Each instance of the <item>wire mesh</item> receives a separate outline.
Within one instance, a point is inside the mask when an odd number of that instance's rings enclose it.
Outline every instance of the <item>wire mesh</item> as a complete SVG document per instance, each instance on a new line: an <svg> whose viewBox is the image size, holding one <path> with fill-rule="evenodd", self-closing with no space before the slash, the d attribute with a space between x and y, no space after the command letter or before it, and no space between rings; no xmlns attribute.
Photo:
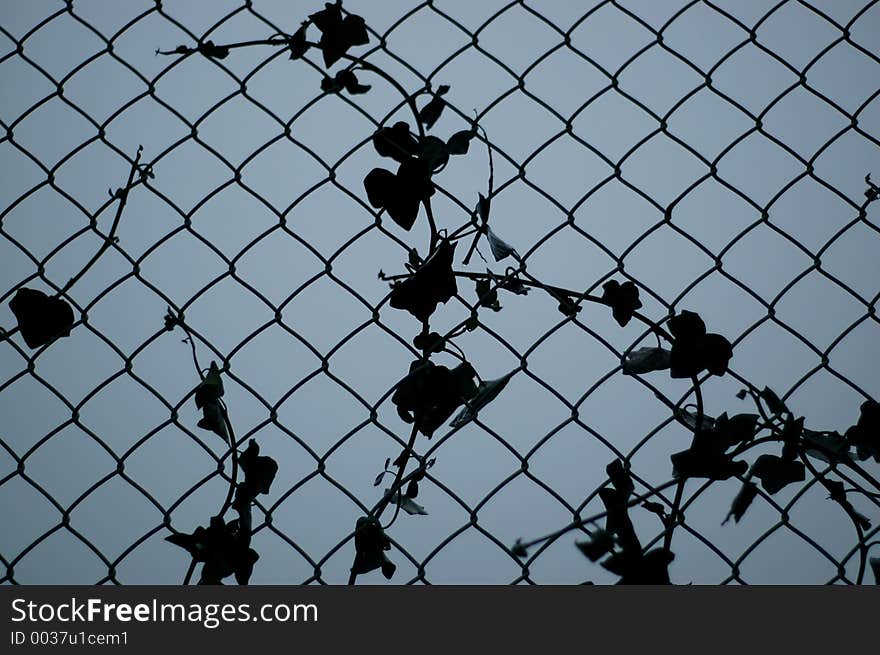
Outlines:
<svg viewBox="0 0 880 655"><path fill-rule="evenodd" d="M329 113L316 58L290 63L284 48L253 48L219 59L189 55L144 59L144 41L126 41L145 25L156 49L284 35L318 7L279 7L269 3L142 3L137 12L70 0L32 5L31 16L7 13L1 67L20 67L41 80L18 89L5 84L1 146L11 175L0 220L8 269L4 307L19 287L39 285L55 293L109 233L101 224L141 142L152 174L138 182L107 258L68 297L76 313L77 358L111 353L71 384L65 339L30 353L13 335L3 341L4 433L0 437L8 471L0 480L8 536L0 553L4 583L178 581L183 571L160 575L161 566L187 567L170 546L159 554L170 526L185 532L205 522L229 480L230 455L194 428L188 395L197 383L187 351L162 328L164 306L187 319L194 353L219 362L231 387L229 410L241 444L254 437L292 473L260 507L253 536L281 545L260 563L267 582L333 583L347 577L355 519L375 502L372 476L407 441L388 398L413 355L412 324L388 315L386 283L351 275L346 256L372 247L369 267L390 269L405 258L414 238L379 219L364 200L361 179L375 162L370 140L374 130L406 112L406 102L379 94L333 97L352 117L352 128L317 129L312 110ZM865 361L876 325L876 259L864 256L879 233L857 165L876 158L877 66L877 3L759 2L745 10L730 3L695 0L660 9L652 3L606 1L553 6L523 0L498 4L470 23L459 15L462 3L415 2L383 7L387 25L373 29L371 4L344 7L365 17L371 41L359 55L388 67L409 93L449 82L448 117L462 126L474 118L470 105L456 102L455 65L476 76L488 64L495 86L479 82L479 125L523 102L551 123L546 131L529 122L488 128L488 146L496 159L495 207L530 199L560 217L558 222L529 221L530 204L506 223L531 271L550 270L541 280L590 292L619 274L637 283L649 313L661 317L689 303L710 277L749 304L736 323L712 325L730 337L736 352L729 385L706 397L720 413L741 385L770 383L790 402L804 401L840 430L854 421L859 401L877 396L877 373ZM616 457L660 463L638 483L649 490L669 478L669 437L681 390L643 380L618 390L621 354L646 338L644 331L613 337L585 316L530 322L534 293L496 316L481 314L474 347L495 348L492 364L518 369L514 380L552 398L552 425L492 415L470 426L514 463L495 472L452 433L430 442L430 453L457 466L426 478L459 517L445 522L417 516L394 536L395 553L410 569L401 582L486 581L478 567L495 558L506 567L489 580L524 583L604 578L583 565L541 576L542 561L562 558L556 542L571 551L571 535L554 539L522 562L509 551L514 537L545 532L592 512L604 465ZM717 528L733 492L711 497L710 484L694 486L683 499L676 578L703 580L689 565L711 557L716 582L776 581L771 571L759 569L750 581L742 569L781 534L810 551L802 581L854 582L859 549L850 531L816 510L824 489L810 479L783 501L762 493L762 512L751 526ZM797 96L834 115L834 127L804 145L769 127L775 108ZM64 452L90 480L65 499L52 488L53 467L39 458L73 428L92 445ZM776 68L759 106L719 84L729 63L742 56ZM45 578L26 567L62 533L99 566ZM835 220L814 235L779 218L787 201L817 191L833 205ZM736 171L759 165L754 159L728 163L757 138L796 171L757 188ZM595 471L582 462L577 480L541 471L542 452L573 439L592 444ZM559 389L559 374L544 366L545 353L573 361L572 344L611 363L579 381L577 393ZM673 193L660 163L647 178L632 164L661 140L697 171ZM62 198L70 227L21 233L16 213L35 197ZM831 35L811 52L779 53L763 37L775 21L794 31L805 20ZM76 116L85 135L57 135L54 155L35 145L28 123L49 109ZM729 263L744 248L750 266L784 248L798 253L794 271L777 269L771 293ZM649 125L623 145L604 142L591 111L611 99L610 114L622 122L633 109ZM675 32L699 12L701 26L721 24L732 39L713 41L706 57L676 48ZM72 96L69 87L97 62L114 64L106 83L119 93L111 106ZM635 202L646 219L623 238L584 219L583 212L618 204L618 216ZM589 68L596 87L565 108L539 89L542 66L575 87ZM445 213L467 220L486 174L479 160L468 171L469 191L440 189ZM200 216L251 208L265 217L241 243L229 246L229 230ZM114 541L100 535L108 509L134 498L151 509ZM357 215L330 240L303 215L318 214L326 190L348 203L332 212ZM688 133L677 118L698 98L733 132ZM95 167L112 178L65 185L65 166L97 148L110 159ZM212 95L162 91L174 75L195 66L186 81L216 75L228 88ZM529 524L516 509L524 480L550 499L547 520ZM837 97L812 82L814 72L827 65L862 91L857 100ZM688 204L723 217L727 233L710 241L701 224L678 218ZM275 163L302 172L303 181L263 184L262 156L279 148ZM662 270L682 266L688 279L674 288L637 267L657 247ZM664 57L655 73L635 78L667 99L661 108L627 83L627 75L652 57ZM500 57L485 43L504 38L513 14L530 25L518 46ZM471 555L455 545L464 534L476 534L489 550L472 571L455 573ZM237 114L219 133L241 132L251 138L217 147L211 122L235 105ZM153 460L180 488L155 471L148 485L138 480L137 454L158 443ZM114 296L134 286L150 294L143 323L135 308L115 306ZM188 251L174 250L180 238L191 239L221 262L215 275ZM560 239L585 245L573 264L552 268ZM77 62L62 44L81 32L98 46ZM356 444L366 472L334 467L335 455ZM311 294L307 307L328 312L323 322L301 329L297 303ZM580 167L585 156L599 173L573 187L564 169ZM272 364L286 366L275 399L260 385ZM627 414L642 414L641 433L625 447L615 429L633 427ZM354 407L350 426L333 418L346 412L323 397L342 393ZM246 329L228 327L256 306L268 318ZM354 363L343 365L348 347L376 331L385 346L367 339ZM796 355L759 335L771 327L796 344ZM591 403L616 406L601 429L589 411ZM477 492L458 488L475 471L492 480ZM315 523L332 523L330 543L309 539ZM598 61L592 39L608 38L614 56ZM255 285L245 272L256 257L269 267ZM755 368L755 360L799 359L799 366ZM835 360L850 336L863 332L854 355ZM803 391L823 376L845 391ZM805 278L826 291L819 298L799 296ZM301 283L289 284L287 269L306 259ZM773 245L753 253L750 237L771 234ZM502 514L486 518L493 503L514 488ZM475 301L461 289L456 308L466 317ZM785 318L786 301L798 295L800 319ZM331 487L337 500L317 499L309 485ZM147 104L156 115L117 127ZM710 293L704 305L733 306L731 297ZM826 262L833 257L863 265L840 272ZM50 424L41 434L21 417L25 412ZM823 313L845 316L815 335ZM168 192L162 182L180 176L192 182ZM678 66L697 81L682 87L675 81ZM284 78L278 66L304 70L303 78ZM877 499L865 493L858 501L876 515ZM271 334L274 346L253 353L253 344ZM299 423L308 413L320 414L320 428ZM843 180L835 163L857 157ZM693 273L679 252L700 256ZM119 574L133 561L148 574ZM77 510L95 503L94 515L78 520ZM631 48L626 34L634 28L643 35ZM301 353L284 360L281 342ZM118 397L114 384L137 390ZM278 89L302 85L291 98ZM150 222L127 235L127 224ZM231 188L247 200L228 201ZM286 577L295 559L299 577ZM199 309L204 298L220 309ZM776 545L774 563L787 555Z"/></svg>

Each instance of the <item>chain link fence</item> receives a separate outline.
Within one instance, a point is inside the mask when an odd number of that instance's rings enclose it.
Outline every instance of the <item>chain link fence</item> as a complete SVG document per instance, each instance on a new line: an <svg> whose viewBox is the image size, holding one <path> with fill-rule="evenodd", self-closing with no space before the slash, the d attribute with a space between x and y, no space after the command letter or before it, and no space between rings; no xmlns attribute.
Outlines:
<svg viewBox="0 0 880 655"><path fill-rule="evenodd" d="M404 232L369 207L362 178L378 161L370 140L376 129L407 118L408 105L382 77L358 73L371 91L359 96L323 92L319 55L290 62L289 50L270 45L234 49L225 57L156 54L184 45L241 43L288 35L321 6L286 2L68 2L9 3L0 13L2 206L3 327L15 325L8 302L22 286L64 293L77 319L71 336L30 351L13 332L0 345L0 509L6 529L0 547L3 583L180 583L189 563L163 537L204 525L226 497L232 459L216 438L196 428L194 359L222 367L230 416L240 446L253 439L279 463L278 478L254 515L255 583L338 583L346 581L354 552L354 522L382 496L372 480L406 443L407 429L391 406L391 393L417 353L410 344L419 327L388 305L388 286L376 273L399 274L411 248L425 249L427 227ZM815 430L846 430L864 399L876 398L877 224L864 182L880 146L879 6L872 2L440 2L345 3L344 9L365 17L370 39L356 54L386 71L409 93L450 85L439 132L467 129L473 120L485 129L439 179L434 211L441 228L467 223L488 176L485 148L493 155L492 224L542 282L589 293L621 274L639 285L645 315L658 319L691 308L735 345L730 375L703 386L706 413L736 412L738 390L769 385ZM612 582L616 577L583 559L569 533L547 541L521 561L510 549L516 538L541 535L603 509L595 491L606 482L605 465L619 457L631 462L639 494L670 479L669 455L690 441L671 409L694 403L693 389L669 380L620 375L622 353L653 342L644 327L621 328L592 308L564 317L551 297L502 295L502 312L479 311L479 326L458 342L485 379L516 371L504 393L471 424L418 445L435 461L419 496L428 516L401 516L390 531L400 583ZM687 484L674 542L673 582L853 582L876 526L856 535L816 478L775 495L761 494L742 523L721 525L739 483ZM449 329L468 317L478 298L465 284L434 317ZM877 518L877 496L866 492L850 499L859 513ZM632 516L640 534L664 536L656 515ZM162 326L166 308L186 321L188 342ZM135 179L122 217L114 216L130 168ZM481 273L491 266L476 256L467 270ZM667 508L679 503L665 490L656 499ZM103 254L85 274L77 274L96 252Z"/></svg>

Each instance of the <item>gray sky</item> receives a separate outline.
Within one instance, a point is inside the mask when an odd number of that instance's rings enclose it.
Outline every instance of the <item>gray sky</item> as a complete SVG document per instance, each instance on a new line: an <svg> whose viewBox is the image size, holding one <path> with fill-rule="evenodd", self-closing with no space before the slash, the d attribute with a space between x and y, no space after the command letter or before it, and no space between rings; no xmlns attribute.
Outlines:
<svg viewBox="0 0 880 655"><path fill-rule="evenodd" d="M299 583L315 570L276 530L318 562L351 532L360 511L338 485L370 507L380 496L372 480L410 432L387 398L378 408L378 425L369 422L369 409L334 377L372 406L406 372L412 355L402 344L419 331L413 317L384 305L376 325L371 310L389 291L375 274L403 272L407 243L426 252L425 213L408 234L386 219L380 231L367 207L362 177L382 161L368 141L376 126L342 97L320 95L318 69L272 48L237 49L225 61L153 55L200 37L220 43L268 37L273 30L247 10L218 23L238 1L164 0L162 15L145 1L76 0L71 4L34 0L0 3L0 120L8 135L0 140L0 326L15 325L7 301L21 284L46 290L35 264L78 230L126 178L128 166L114 148L154 164L155 180L131 193L118 234L123 255L112 249L69 293L88 321L40 354L30 375L21 337L0 345L0 477L16 470L10 451L26 458L26 475L71 512L70 526L112 560L150 532L115 568L122 583L179 583L189 563L185 553L165 542L160 510L120 475L106 448L125 458L125 473L165 508L214 471L224 445L199 428L192 399L180 406L178 427L169 414L199 381L181 333L161 330L166 304L184 308L202 363L230 356L225 398L238 436L252 435L281 468L264 505L272 508L272 526L253 537L260 554L252 583ZM845 25L863 8L859 1L788 2L762 20L775 1L516 2L437 0L435 8L479 35L478 44L437 11L423 6L387 35L388 52L370 57L412 91L423 84L401 61L439 84L450 84L449 108L431 132L443 137L465 128L475 109L496 150L491 225L526 258L532 276L577 290L593 287L618 266L657 296L641 292L647 316L662 318L668 305L701 313L709 329L737 340L731 367L755 384L791 394L788 405L814 429L844 429L855 421L864 394L880 397L880 379L869 353L876 353L877 320L865 311L878 292L876 204L850 228L880 145L879 8L872 7L850 26L850 44L833 25L820 12ZM626 454L670 416L648 387L617 372L587 394L620 363L590 330L621 352L645 336L635 323L622 330L602 308L585 307L577 323L566 322L546 294L503 295L501 313L481 312L484 327L457 341L482 377L497 378L528 360L497 400L473 423L444 440L418 499L430 515L399 518L389 534L419 561L458 530L462 532L426 564L426 578L433 583L505 583L520 575L520 566L480 531L507 543L549 532L571 520L571 510L537 483L517 473L520 464L498 437L522 455L531 452L528 471L574 508L602 481L613 455L595 433ZM107 566L62 523L59 511L20 475L0 484L0 555L11 561L36 540L52 532L14 565L20 583L91 583L107 575ZM777 522L780 513L760 498L739 525L720 525L739 482L717 483L687 509L687 523L733 560ZM825 582L836 568L792 530L775 531L740 566L748 582ZM476 142L435 179L444 189L432 201L440 227L456 228L487 184L486 149ZM791 523L837 558L855 544L851 526L819 485L808 488L790 512ZM540 583L609 582L615 578L577 553L571 534L555 542L530 565L530 579ZM695 537L681 529L674 538L673 582L718 582L731 568ZM634 470L653 484L670 479L669 455L688 446L688 432L670 423L632 456ZM216 475L173 509L173 526L187 533L219 509L227 488ZM61 286L99 248L99 238L86 231L45 261L46 277ZM363 72L371 92L352 101L375 121L409 120L392 88ZM348 2L344 6L382 34L417 2ZM254 11L288 32L322 3L253 0ZM714 378L704 386L707 413L747 411L734 380ZM320 566L322 581L344 583L355 551L350 541ZM443 332L468 316L468 307L455 299L437 309L431 327ZM673 399L687 391L685 383L656 373L645 378ZM632 512L645 542L661 530L655 515ZM417 570L395 549L396 583L411 579ZM578 408L585 431L542 382ZM274 311L243 283L282 308L283 327L274 322ZM794 332L823 352L844 333L829 354L830 368ZM783 506L802 490L794 484L773 498ZM326 478L318 475L310 450L326 458ZM113 208L96 217L102 231L112 222ZM461 298L475 300L473 285L459 283ZM329 377L309 345L329 358ZM549 22L570 33L571 50ZM476 529L462 504L478 508ZM77 425L59 395L79 410ZM757 43L744 43L758 20ZM384 582L377 571L359 582ZM775 303L775 322L762 302ZM485 270L477 257L468 270Z"/></svg>

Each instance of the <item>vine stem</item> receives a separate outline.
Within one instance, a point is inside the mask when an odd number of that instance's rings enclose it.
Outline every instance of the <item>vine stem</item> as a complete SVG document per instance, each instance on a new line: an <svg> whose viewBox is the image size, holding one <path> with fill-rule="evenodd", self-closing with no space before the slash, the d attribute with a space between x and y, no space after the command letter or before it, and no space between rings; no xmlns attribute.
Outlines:
<svg viewBox="0 0 880 655"><path fill-rule="evenodd" d="M86 273L100 258L110 247L114 240L127 200L130 191L134 185L134 178L139 166L141 155L144 147L139 145L135 158L132 163L127 181L126 186L118 191L118 196L120 201L112 224L107 236L105 237L104 242L96 253L77 274L70 278L56 295L57 298L63 295L78 281L83 277Z"/></svg>
<svg viewBox="0 0 880 655"><path fill-rule="evenodd" d="M349 62L348 69L357 68L376 74L392 86L404 100L413 116L420 138L425 138L424 128L419 117L419 112L415 102L415 97L428 89L411 94L391 75L380 67L366 60L363 56L359 57L345 53L340 53L339 58ZM266 39L261 39L237 42L218 46L229 50L263 45L276 47L289 45L292 37L283 33L280 38L273 36ZM430 230L430 239L428 253L433 252L439 240L439 234L434 217L430 198L423 201ZM182 51L178 49L168 51L156 50L157 55L191 54L199 51L199 47L193 48L184 47ZM323 51L321 44L311 41L306 41L305 45Z"/></svg>
<svg viewBox="0 0 880 655"><path fill-rule="evenodd" d="M59 298L67 293L77 281L79 281L110 247L114 241L116 232L118 228L130 190L140 183L133 180L138 169L143 148L141 144L131 165L127 182L124 188L118 189L117 197L120 201L110 229L102 244L94 256L86 263L82 269L68 280L63 287L54 294L53 298ZM18 325L8 330L0 328L0 342L6 341L20 331Z"/></svg>
<svg viewBox="0 0 880 655"><path fill-rule="evenodd" d="M868 549L865 542L864 532L851 506L846 503L837 500L833 489L825 476L825 472L821 472L812 464L801 448L799 455L802 462L809 470L814 477L828 490L832 497L840 506L844 512L853 523L858 538L859 560L859 567L857 575L856 584L860 586L863 582L867 561L867 557Z"/></svg>
<svg viewBox="0 0 880 655"><path fill-rule="evenodd" d="M374 517L378 520L394 496L395 492L401 488L403 483L403 473L408 463L411 454L413 450L418 431L417 424L413 424L408 442L398 465L394 481L388 491L370 512L370 516ZM358 574L353 571L349 575L348 585L354 585Z"/></svg>
<svg viewBox="0 0 880 655"><path fill-rule="evenodd" d="M557 300L573 298L577 301L585 301L606 306L610 305L599 296L584 293L553 285L548 285L530 276L527 280L516 279L522 285L543 290ZM632 316L651 329L651 331L671 343L673 339L671 335L658 324L636 310ZM454 270L453 275L457 277L475 280L488 280L496 283L499 277L484 273ZM381 280L389 282L411 278L414 273L407 273L399 275L385 276Z"/></svg>
<svg viewBox="0 0 880 655"><path fill-rule="evenodd" d="M680 522L679 511L687 478L681 478L678 482L671 510L669 516L669 523L664 533L664 549L670 551L674 531ZM704 420L704 406L700 383L697 375L692 376L692 388L694 392L697 406L696 427L695 425L693 439L698 440L702 432Z"/></svg>

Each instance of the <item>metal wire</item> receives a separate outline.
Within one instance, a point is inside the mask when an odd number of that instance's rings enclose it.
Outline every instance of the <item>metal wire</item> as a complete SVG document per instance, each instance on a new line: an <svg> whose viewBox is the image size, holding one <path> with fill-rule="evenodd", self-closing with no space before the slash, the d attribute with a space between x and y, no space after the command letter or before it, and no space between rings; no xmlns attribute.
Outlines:
<svg viewBox="0 0 880 655"><path fill-rule="evenodd" d="M856 136L875 149L880 142L861 125L860 117L880 91L877 89L853 112L811 85L807 75L835 46L845 43L866 60L880 65L877 49L852 38L854 25L877 5L876 0L864 1L860 10L845 24L837 21L815 3L783 0L770 6L751 26L718 4L705 0L688 1L663 25L656 28L625 3L606 0L587 11L566 30L559 27L541 11L541 2L511 1L471 31L433 0L414 4L382 33L371 31L371 44L364 56L384 55L429 89L438 71L466 53L474 53L497 65L512 80L509 90L487 100L478 121L512 94L520 94L538 105L564 127L523 158L507 153L502 144L490 141L491 153L519 173L494 190L501 196L516 181L570 217L575 210L530 180L524 169L563 134L599 158L612 172L583 194L578 206L615 181L665 217L616 254L572 220L548 232L523 254L526 261L564 227L575 231L616 261L618 271L626 276L623 260L658 229L671 229L715 265L689 284L676 297L667 298L651 289L651 280L635 279L642 292L666 309L672 308L710 274L719 275L761 305L766 313L736 337L734 347L743 342L764 324L777 325L814 354L821 362L782 392L789 397L815 375L823 371L867 399L870 391L859 386L845 371L831 367L829 353L862 323L876 324L876 295L866 297L822 265L822 257L857 225L880 234L880 229L868 217L868 202L851 197L815 171L816 160L845 136ZM63 287L46 275L46 262L81 237L92 233L103 242L112 237L99 231L97 217L117 200L111 197L96 212L55 183L56 170L91 144L101 144L131 163L135 156L107 136L113 120L144 99L162 106L186 127L189 133L156 154L150 164L158 176L165 160L191 142L200 145L233 174L234 183L262 201L279 223L255 238L232 258L212 247L229 269L204 287L181 307L172 302L170 290L156 287L140 273L142 262L178 234L187 233L211 248L211 243L191 225L194 209L187 211L145 177L137 192L154 194L184 221L137 258L127 252L124 244L111 243L112 250L130 264L130 273L110 283L87 307L76 306L77 330L88 330L124 361L122 368L76 403L67 400L55 380L43 379L32 365L45 350L31 352L7 337L1 347L13 350L26 366L0 384L0 395L18 380L30 377L43 386L66 407L70 418L46 435L34 435L33 446L18 453L0 434L0 447L18 464L16 469L0 480L0 489L14 481L24 481L57 509L59 522L19 552L0 553L0 582L17 584L16 567L36 548L58 531L67 531L84 544L108 569L99 583L118 583L117 569L148 538L166 534L177 509L211 480L229 479L223 466L232 454L217 457L202 436L177 419L182 400L165 396L132 370L135 358L165 333L159 330L128 354L86 319L89 310L125 282L133 281L148 288L181 313L222 280L240 285L274 312L274 318L225 351L212 343L212 334L189 327L194 357L197 345L220 362L226 362L269 326L279 326L320 360L320 368L299 380L278 402L259 399L265 413L264 423L237 438L242 445L264 425L274 425L314 457L314 470L282 493L272 505L261 507L264 519L254 532L270 531L314 567L304 583L325 583L324 566L341 549L351 549L352 532L327 552L308 552L299 544L292 528L273 520L273 511L317 477L334 486L365 513L375 499L360 498L337 480L325 465L327 457L366 425L372 425L402 446L406 440L379 419L377 409L390 398L391 388L375 403L330 370L330 357L369 326L386 331L411 352L406 335L397 335L378 318L384 300L379 305L368 300L333 271L333 262L367 232L409 248L391 231L376 222L350 238L329 258L289 227L286 216L306 198L291 199L291 205L281 213L242 180L242 171L255 156L280 140L291 140L294 126L308 106L288 120L273 112L247 89L251 75L240 75L226 61L212 60L239 88L191 120L156 93L157 82L185 61L185 57L169 57L165 68L152 76L144 73L113 48L116 41L143 21L165 22L189 36L191 44L203 43L228 23L247 19L265 28L266 36L286 32L259 11L257 3L244 1L200 35L170 14L159 0L111 34L104 34L82 16L75 0L69 0L18 38L0 24L0 33L15 46L0 61L25 63L42 74L55 89L14 117L3 117L0 144L13 148L40 169L44 179L24 190L0 214L0 235L31 261L33 274L10 285L1 299L5 304L19 287L38 282L60 292ZM502 436L481 422L480 426L520 462L520 468L493 488L477 503L467 503L454 489L429 473L427 478L472 517L422 557L407 552L407 544L395 542L395 548L417 569L409 583L430 582L431 563L462 531L475 530L499 548L498 556L513 559L508 538L496 535L479 522L478 512L513 480L524 477L551 494L575 518L584 515L595 491L576 507L529 469L530 457L568 425L609 447L609 461L617 456L630 458L673 421L672 415L643 436L633 450L623 453L579 416L579 407L621 368L602 377L574 404L528 367L529 357L561 327L555 326L526 349L517 349L501 334L482 324L482 328L522 363L519 373L545 389L566 406L572 416L536 440L527 454L522 454ZM572 119L531 91L524 78L559 50L588 62L605 76L605 86L571 115L588 108L608 90L613 90L656 122L656 127L618 157L612 157L583 139L572 129ZM125 471L126 458L169 425L192 436L220 470L195 481L172 504L162 503ZM117 556L105 555L90 536L79 531L70 522L70 511L111 480L124 480L161 513L163 521L147 530ZM72 505L61 504L27 471L27 461L64 428L76 425L116 461L116 470L98 479ZM335 436L335 446L322 455L279 419L279 406L313 378L325 378L344 389L363 406L363 421L349 432ZM79 419L84 404L99 394L116 378L128 377L164 405L169 418L120 455L107 442L106 436L93 431ZM775 307L803 278L816 273L864 308L864 313L823 349L778 317ZM300 243L322 261L326 270L291 292L282 304L270 299L236 273L236 261L269 235L279 233ZM325 353L281 321L281 310L318 278L331 282L339 292L352 296L372 314L371 320L352 319L351 330ZM813 262L768 301L723 267L724 256L755 229L768 228ZM740 571L743 563L764 542L779 531L787 531L811 546L837 571L828 582L854 582L846 567L858 556L858 544L842 560L797 526L790 517L794 505L820 481L808 480L788 502L781 504L763 493L763 499L779 515L735 560L686 520L688 510L710 485L706 483L682 500L680 528L713 552L729 567L729 575L719 582L745 583ZM669 218L673 209L708 179L753 209L760 218L736 233L718 253ZM813 250L770 220L774 203L806 178L824 188L849 209L851 217L818 250ZM44 188L67 199L87 217L91 223L51 247L49 254L40 259L2 225L5 218L22 202ZM756 133L795 159L803 171L780 187L767 202L760 202L718 173L719 162L740 144ZM622 173L623 164L659 134L682 148L704 166L706 172L669 202L661 202ZM233 99L244 98L276 121L284 132L237 165L200 136L198 126ZM847 124L820 145L808 158L763 127L768 111L794 90L806 91L845 118ZM668 127L672 115L690 98L707 89L713 97L735 108L752 125L710 159ZM661 115L620 86L621 74L652 49L660 49L704 80ZM743 49L752 46L787 70L797 79L777 92L764 110L753 114L742 100L724 93L712 80L721 66ZM50 167L15 138L18 126L42 106L55 98L93 127L94 134ZM64 94L65 82L98 57L109 57L147 87L100 121ZM803 66L797 66L764 45L758 28L788 4L807 10L838 35ZM556 44L519 73L480 44L480 36L513 9L527 12L555 35ZM573 44L572 32L590 23L599 10L612 9L653 35L650 41L611 71ZM674 22L698 5L737 28L741 38L706 71L676 49L663 37ZM57 79L26 51L27 44L61 17L71 18L105 45L97 54L73 67L64 79ZM432 71L420 70L394 53L393 34L417 14L427 12L467 38ZM360 190L347 188L335 177L338 165L361 148L369 147L369 135L334 161L325 160L319 152L308 151L326 169L326 177L312 188L330 185L365 207ZM521 564L521 574L512 583L533 582L529 570L540 557L552 557L552 540ZM251 381L238 376L234 366L223 373L257 398L261 398ZM618 357L621 351L580 321L576 325ZM648 382L641 382L672 410L685 399L670 399ZM342 98L377 128L382 122L350 99ZM197 209L228 187L227 183L209 191L196 204ZM268 47L260 67L285 53ZM465 213L470 212L471 200L449 196ZM748 388L760 382L730 374ZM448 109L470 121L469 112L453 106ZM18 517L4 517L6 529L14 529ZM440 449L445 437L432 442L428 455ZM664 492L657 497L670 508L674 501ZM607 276L591 281L588 292L600 286ZM876 534L876 527L865 532L862 546ZM635 477L648 491L653 485ZM876 509L876 497L865 496Z"/></svg>

